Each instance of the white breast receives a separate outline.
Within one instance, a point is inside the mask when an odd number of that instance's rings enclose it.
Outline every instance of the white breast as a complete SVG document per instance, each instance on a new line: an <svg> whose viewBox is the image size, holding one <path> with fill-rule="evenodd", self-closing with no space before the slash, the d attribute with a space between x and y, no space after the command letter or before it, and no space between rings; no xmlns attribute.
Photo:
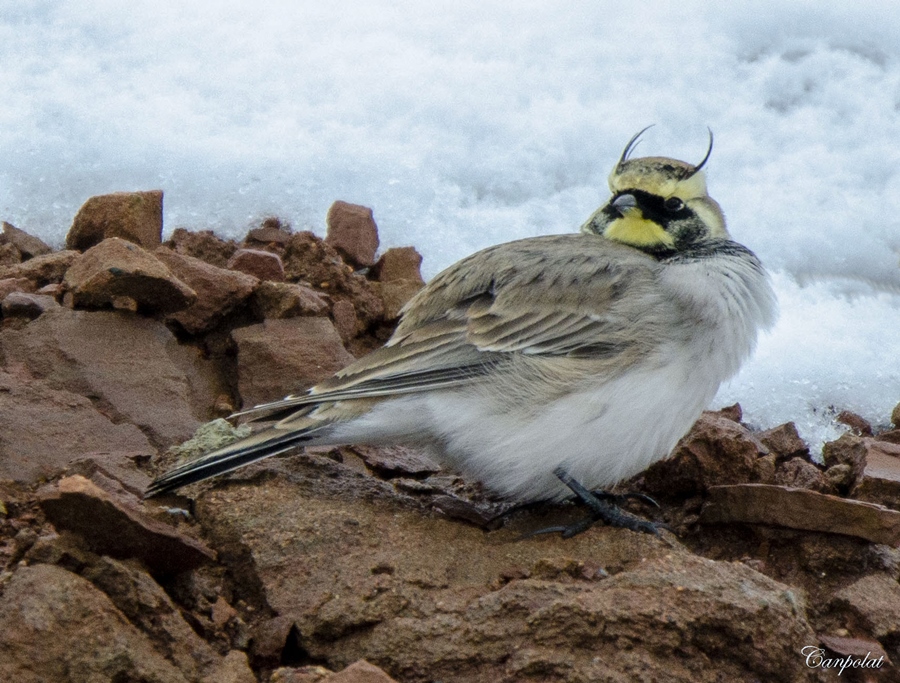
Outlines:
<svg viewBox="0 0 900 683"><path fill-rule="evenodd" d="M342 433L347 441L392 442L407 440L432 445L440 458L450 466L509 497L521 500L561 498L570 494L552 473L560 465L588 488L606 488L637 474L655 461L666 457L712 399L722 382L732 376L753 349L758 330L773 323L775 307L774 296L763 272L748 259L737 256L672 264L660 272L660 284L668 304L678 308L682 328L651 357L616 377L600 376L585 379L574 392L547 401L545 405L511 408L501 395L469 388L412 395L383 402Z"/></svg>

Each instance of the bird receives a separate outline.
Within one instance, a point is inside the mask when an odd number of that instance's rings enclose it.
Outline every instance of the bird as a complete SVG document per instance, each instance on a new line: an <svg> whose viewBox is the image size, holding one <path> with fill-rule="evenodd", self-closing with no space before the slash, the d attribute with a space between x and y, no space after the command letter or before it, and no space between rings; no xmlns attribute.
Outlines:
<svg viewBox="0 0 900 683"><path fill-rule="evenodd" d="M730 237L721 206L708 195L704 168L714 147L711 129L706 155L697 165L665 157L630 158L647 127L630 139L607 179L611 196L576 232L527 238L485 248L440 272L404 306L396 330L384 346L364 356L312 388L235 414L253 420L266 419L270 426L163 474L149 485L146 497L162 494L299 446L363 444L425 447L444 464L513 502L562 501L574 493L590 510L588 517L571 526L550 528L571 537L598 522L658 534L658 526L620 508L621 498L606 491L668 456L716 395L721 383L735 375L754 349L760 332L774 325L778 307L770 278L756 254Z"/></svg>

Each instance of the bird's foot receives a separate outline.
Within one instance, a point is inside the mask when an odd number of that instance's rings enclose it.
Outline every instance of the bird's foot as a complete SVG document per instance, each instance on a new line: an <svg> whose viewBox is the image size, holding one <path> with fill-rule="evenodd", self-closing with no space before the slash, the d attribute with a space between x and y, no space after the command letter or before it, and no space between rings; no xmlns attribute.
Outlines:
<svg viewBox="0 0 900 683"><path fill-rule="evenodd" d="M655 500L642 494L613 494L602 491L592 492L587 489L560 467L554 470L554 474L571 489L578 499L590 509L590 515L570 525L549 527L529 533L525 537L551 533L561 533L563 538L570 538L585 531L598 521L602 521L609 526L625 528L638 532L648 533L658 536L663 525L650 522L625 511L616 505L630 499L640 500L659 507Z"/></svg>

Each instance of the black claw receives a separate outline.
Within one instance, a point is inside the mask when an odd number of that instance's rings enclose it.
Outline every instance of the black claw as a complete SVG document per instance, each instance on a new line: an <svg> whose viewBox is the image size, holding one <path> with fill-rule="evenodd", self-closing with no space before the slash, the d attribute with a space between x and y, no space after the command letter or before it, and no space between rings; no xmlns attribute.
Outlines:
<svg viewBox="0 0 900 683"><path fill-rule="evenodd" d="M621 505L627 500L637 500L647 504L653 507L660 508L659 503L651 497L641 493L631 492L619 494L615 494L601 490L595 490L590 493L603 500L607 500L615 503Z"/></svg>
<svg viewBox="0 0 900 683"><path fill-rule="evenodd" d="M585 531L598 521L602 521L609 526L626 528L638 532L660 535L660 529L666 527L640 518L617 507L615 503L630 498L642 500L658 507L656 501L642 494L612 494L602 491L595 494L587 489L560 467L553 472L592 512L589 516L568 526L549 527L530 533L526 537L542 534L560 532L563 538L570 538Z"/></svg>

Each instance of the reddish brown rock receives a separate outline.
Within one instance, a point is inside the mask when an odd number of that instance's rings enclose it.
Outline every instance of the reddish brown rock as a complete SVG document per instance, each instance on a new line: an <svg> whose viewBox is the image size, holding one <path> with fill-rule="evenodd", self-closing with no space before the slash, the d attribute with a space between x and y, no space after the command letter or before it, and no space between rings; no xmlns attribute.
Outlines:
<svg viewBox="0 0 900 683"><path fill-rule="evenodd" d="M422 257L414 247L394 247L385 251L372 268L370 272L370 278L380 282L411 281L424 285L424 281L421 275L420 269L422 261Z"/></svg>
<svg viewBox="0 0 900 683"><path fill-rule="evenodd" d="M40 239L29 234L4 221L1 226L3 231L0 235L0 244L8 244L14 246L21 256L25 260L38 256L51 253L52 249Z"/></svg>
<svg viewBox="0 0 900 683"><path fill-rule="evenodd" d="M265 219L260 227L249 231L244 241L244 245L250 248L254 248L258 247L278 251L282 251L290 240L292 233L290 225L283 222L277 217L270 217Z"/></svg>
<svg viewBox="0 0 900 683"><path fill-rule="evenodd" d="M71 531L80 535L95 552L118 558L138 558L152 570L164 574L178 573L215 559L215 553L200 541L187 536L145 514L137 505L137 498L132 501L115 497L80 475L73 475L60 480L56 486L43 494L40 500L41 508L57 529Z"/></svg>
<svg viewBox="0 0 900 683"><path fill-rule="evenodd" d="M13 292L5 296L0 304L0 308L4 317L21 317L34 320L47 310L60 307L56 300L50 296L31 293Z"/></svg>
<svg viewBox="0 0 900 683"><path fill-rule="evenodd" d="M375 264L375 255L379 245L378 231L370 208L337 200L330 208L327 215L327 233L325 242L336 249L349 264L358 267L367 267Z"/></svg>
<svg viewBox="0 0 900 683"><path fill-rule="evenodd" d="M389 446L375 447L356 445L349 449L359 456L366 464L370 468L386 476L408 475L419 476L439 472L441 467L421 452L411 448L399 446Z"/></svg>
<svg viewBox="0 0 900 683"><path fill-rule="evenodd" d="M154 450L138 428L129 424L115 424L96 410L91 402L82 396L54 389L44 380L22 378L0 371L0 447L0 478L29 483L52 476L87 452L108 449L152 454Z"/></svg>
<svg viewBox="0 0 900 683"><path fill-rule="evenodd" d="M6 243L0 243L0 268L9 267L17 265L22 262L22 255L14 245Z"/></svg>
<svg viewBox="0 0 900 683"><path fill-rule="evenodd" d="M821 644L839 656L849 656L856 658L882 659L888 667L892 664L881 644L877 640L873 640L827 635L821 635L819 639Z"/></svg>
<svg viewBox="0 0 900 683"><path fill-rule="evenodd" d="M862 477L858 481L857 485L852 491L853 496L865 500L887 505L896 509L900 508L900 458L897 453L885 447L896 446L888 442L874 441L867 444L865 467Z"/></svg>
<svg viewBox="0 0 900 683"><path fill-rule="evenodd" d="M425 513L369 476L342 474L343 466L326 459L293 458L285 462L291 478L268 477L264 487L236 483L206 492L198 501L198 516L215 539L251 555L240 562L251 564L273 610L296 621L300 641L309 658L338 670L362 659L376 663L399 680L455 683L622 680L639 679L699 683L727 680L803 680L806 670L798 648L817 641L806 620L802 595L738 563L707 561L649 535L598 526L567 541L551 535L521 542L522 524L487 535L478 528ZM596 568L592 572L562 573L557 579L519 578L541 563L580 566ZM526 517L532 529L546 525L549 519Z"/></svg>
<svg viewBox="0 0 900 683"><path fill-rule="evenodd" d="M822 492L832 492L829 482L822 471L813 464L799 457L797 457L777 465L774 483L783 486L806 489Z"/></svg>
<svg viewBox="0 0 900 683"><path fill-rule="evenodd" d="M344 299L333 302L331 316L336 330L345 344L354 338L361 330L361 323L354 307L350 300Z"/></svg>
<svg viewBox="0 0 900 683"><path fill-rule="evenodd" d="M298 646L300 643L290 642L292 639L296 639L296 628L293 618L285 616L279 616L260 622L254 630L251 639L251 652L254 662L259 666L270 668L276 667L281 662L285 649L290 646Z"/></svg>
<svg viewBox="0 0 900 683"><path fill-rule="evenodd" d="M768 453L766 449L749 430L721 414L705 412L676 447L670 459L656 463L646 470L643 476L645 488L652 493L672 495L691 495L702 492L711 486L752 481L757 473L757 460Z"/></svg>
<svg viewBox="0 0 900 683"><path fill-rule="evenodd" d="M70 267L80 255L78 251L68 250L37 256L20 264L6 267L0 267L0 280L10 278L22 278L32 281L34 289L48 284L61 282Z"/></svg>
<svg viewBox="0 0 900 683"><path fill-rule="evenodd" d="M203 679L203 683L257 683L258 679L250 667L247 656L243 651L232 650L217 664L213 667L209 674Z"/></svg>
<svg viewBox="0 0 900 683"><path fill-rule="evenodd" d="M900 429L895 429L883 432L882 432L874 436L875 440L888 442L896 444L900 444ZM2 286L1 282L0 286Z"/></svg>
<svg viewBox="0 0 900 683"><path fill-rule="evenodd" d="M35 285L31 280L24 278L8 278L0 280L0 302L9 294L13 292L35 292Z"/></svg>
<svg viewBox="0 0 900 683"><path fill-rule="evenodd" d="M300 667L282 667L274 671L269 683L321 683L325 678L334 672L321 666L317 665L309 665Z"/></svg>
<svg viewBox="0 0 900 683"><path fill-rule="evenodd" d="M79 210L66 237L66 248L84 251L110 238L120 238L151 250L161 245L163 194L161 190L141 192L122 192L90 197Z"/></svg>
<svg viewBox="0 0 900 683"><path fill-rule="evenodd" d="M388 321L396 320L399 316L402 309L425 285L416 281L408 280L397 280L399 281L381 282L372 283L375 290L381 298L384 306L384 319Z"/></svg>
<svg viewBox="0 0 900 683"><path fill-rule="evenodd" d="M142 311L168 313L184 309L196 300L197 296L193 290L175 276L164 263L137 245L115 237L107 239L84 252L72 265L66 273L64 282L75 306L93 308L112 306L115 300L125 298L133 300Z"/></svg>
<svg viewBox="0 0 900 683"><path fill-rule="evenodd" d="M825 443L822 450L824 463L827 468L837 465L847 465L850 469L847 479L846 485L852 487L860 479L866 466L867 449L866 442L861 437L846 433L835 441Z"/></svg>
<svg viewBox="0 0 900 683"><path fill-rule="evenodd" d="M334 302L345 300L351 303L363 328L380 321L384 313L384 304L373 288L373 284L360 274L353 273L351 268L343 262L338 253L330 246L310 232L301 232L293 235L285 251L283 258L287 280L308 283L315 289L329 295Z"/></svg>
<svg viewBox="0 0 900 683"><path fill-rule="evenodd" d="M267 282L260 283L252 298L252 305L257 314L263 318L287 318L301 316L315 316L326 315L329 309L329 303L319 294L309 287L300 284L280 282Z"/></svg>
<svg viewBox="0 0 900 683"><path fill-rule="evenodd" d="M151 639L158 651L162 652L184 674L191 680L199 679L210 668L221 666L220 659L207 642L200 638L185 620L180 610L157 582L135 562L118 560L107 556L102 556L80 571L80 575L105 593L117 608L130 622Z"/></svg>
<svg viewBox="0 0 900 683"><path fill-rule="evenodd" d="M284 268L280 257L275 253L254 249L238 249L231 257L226 265L227 268L245 273L264 281L283 282L285 278Z"/></svg>
<svg viewBox="0 0 900 683"><path fill-rule="evenodd" d="M21 329L0 331L0 352L7 360L22 363L35 375L42 377L54 388L92 397L115 422L131 423L141 428L159 448L189 439L200 422L208 419L210 408L222 390L217 383L215 368L191 347L179 344L172 333L159 321L124 313L100 311L77 311L61 308L48 311ZM95 444L88 450L132 450L118 446Z"/></svg>
<svg viewBox="0 0 900 683"><path fill-rule="evenodd" d="M327 676L322 683L397 683L394 679L389 676L381 669L364 660L359 660L341 671Z"/></svg>
<svg viewBox="0 0 900 683"><path fill-rule="evenodd" d="M836 416L835 421L850 427L854 434L861 436L872 436L873 432L871 424L863 417L851 411L843 410Z"/></svg>
<svg viewBox="0 0 900 683"><path fill-rule="evenodd" d="M0 596L0 680L22 683L36 683L76 681L140 681L146 683L187 683L188 679L153 646L152 642L124 617L107 596L85 579L56 566L38 565L18 568Z"/></svg>
<svg viewBox="0 0 900 683"><path fill-rule="evenodd" d="M228 314L247 301L259 284L259 280L253 276L214 266L200 259L179 254L165 247L160 247L153 254L167 266L176 277L196 293L196 299L190 306L171 315L170 319L175 321L191 334L198 334L209 330L221 323Z"/></svg>
<svg viewBox="0 0 900 683"><path fill-rule="evenodd" d="M779 461L788 460L795 458L809 459L809 447L801 438L793 422L789 422L758 433L757 437L770 452L775 455Z"/></svg>
<svg viewBox="0 0 900 683"><path fill-rule="evenodd" d="M900 585L895 578L884 574L872 574L859 579L836 594L832 604L839 609L845 609L852 613L860 623L871 635L880 640L887 638L895 640L900 634Z"/></svg>
<svg viewBox="0 0 900 683"><path fill-rule="evenodd" d="M709 488L709 499L701 514L701 521L705 523L737 523L764 524L804 530L848 535L894 546L900 545L900 513L872 503L846 499L809 490L759 484L740 484L725 486L717 486Z"/></svg>
<svg viewBox="0 0 900 683"><path fill-rule="evenodd" d="M105 451L87 452L68 465L65 471L69 475L76 474L81 475L109 493L118 495L121 490L141 498L151 482L151 478L141 466L146 466L153 458L153 453L149 450L145 452L135 451Z"/></svg>
<svg viewBox="0 0 900 683"><path fill-rule="evenodd" d="M231 240L224 240L218 237L210 230L194 232L183 228L177 228L164 246L182 255L194 257L221 268L225 268L229 259L237 249L237 245Z"/></svg>
<svg viewBox="0 0 900 683"><path fill-rule="evenodd" d="M290 393L303 390L325 379L355 359L344 349L339 335L327 318L299 317L279 320L266 320L261 324L236 329L231 333L238 350L238 377L239 391L245 407L281 398Z"/></svg>

